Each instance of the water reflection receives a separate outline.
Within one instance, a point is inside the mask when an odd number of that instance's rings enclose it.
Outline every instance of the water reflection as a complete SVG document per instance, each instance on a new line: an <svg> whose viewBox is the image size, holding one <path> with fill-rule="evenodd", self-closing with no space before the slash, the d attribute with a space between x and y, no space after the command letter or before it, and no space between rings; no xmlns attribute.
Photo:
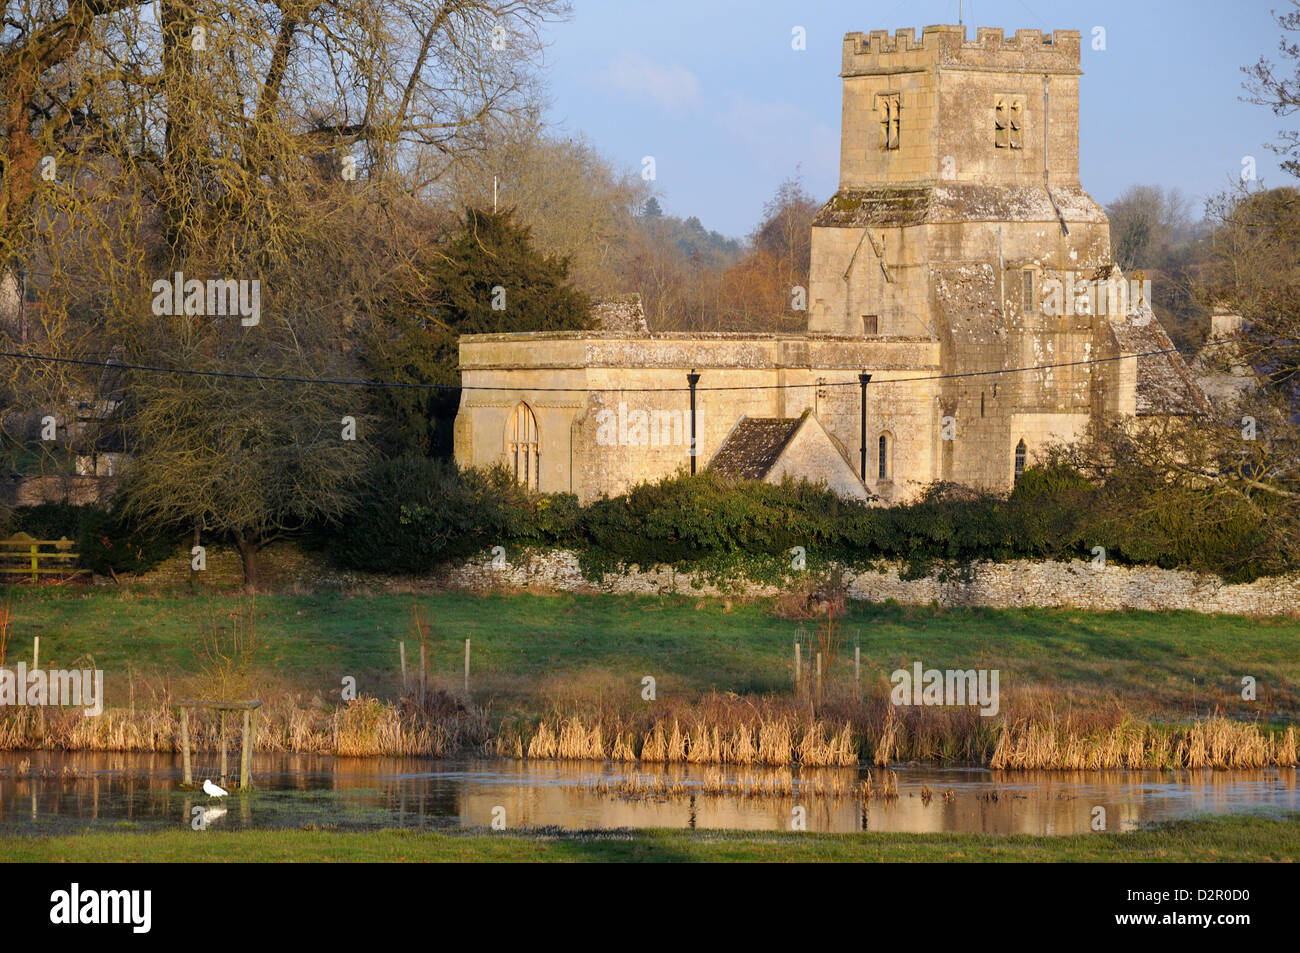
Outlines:
<svg viewBox="0 0 1300 953"><path fill-rule="evenodd" d="M328 829L488 827L500 815L508 828L546 826L570 829L641 827L789 830L793 807L805 807L808 830L1069 834L1089 831L1095 806L1105 807L1108 830L1128 830L1141 823L1198 814L1249 811L1300 812L1296 769L1219 772L995 772L975 767L904 766L898 769L898 798L863 800L855 791L862 775L857 769L825 769L798 774L774 769L458 759L341 759L310 755L258 755L254 762L255 791L240 795L230 782L231 795L217 803L198 791L179 789L180 767L172 754L0 752L0 833L47 833L87 827L141 829L192 826L197 815L208 829L299 827ZM837 791L841 796L817 796L813 791ZM632 786L651 793L626 794Z"/></svg>

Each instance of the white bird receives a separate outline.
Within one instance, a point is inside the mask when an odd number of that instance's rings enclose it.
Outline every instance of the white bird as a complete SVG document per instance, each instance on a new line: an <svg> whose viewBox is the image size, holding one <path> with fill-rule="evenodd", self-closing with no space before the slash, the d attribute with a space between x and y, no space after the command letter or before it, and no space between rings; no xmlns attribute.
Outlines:
<svg viewBox="0 0 1300 953"><path fill-rule="evenodd" d="M215 784L209 779L205 779L202 789L208 796L218 798L226 796L229 792Z"/></svg>

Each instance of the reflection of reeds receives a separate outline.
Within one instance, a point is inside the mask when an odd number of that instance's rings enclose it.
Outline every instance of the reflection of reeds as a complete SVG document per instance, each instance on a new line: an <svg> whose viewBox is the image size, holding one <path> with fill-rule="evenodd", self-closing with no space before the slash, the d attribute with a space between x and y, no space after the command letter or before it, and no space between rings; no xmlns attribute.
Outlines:
<svg viewBox="0 0 1300 953"><path fill-rule="evenodd" d="M832 799L881 800L898 800L898 778L894 771L885 771L877 779L869 772L858 782L855 774L841 771L802 773L788 767L777 769L757 769L760 773L728 775L715 768L695 776L644 775L636 774L615 780L602 779L593 785L574 786L576 790L633 800L702 796L727 796L741 798L803 797Z"/></svg>
<svg viewBox="0 0 1300 953"><path fill-rule="evenodd" d="M798 776L788 768L757 776L727 776L715 768L696 777L645 776L635 775L615 781L602 780L591 786L581 786L574 789L628 799L666 798L704 795L765 798L803 796L823 798L847 798L857 796L858 792L850 778L841 773L828 775Z"/></svg>
<svg viewBox="0 0 1300 953"><path fill-rule="evenodd" d="M869 801L873 799L886 800L898 800L898 780L897 775L894 771L890 770L883 773L880 784L876 784L876 779L871 771L867 771L863 779L859 782L857 794L862 801ZM924 793L929 788L923 789L922 799L928 803Z"/></svg>

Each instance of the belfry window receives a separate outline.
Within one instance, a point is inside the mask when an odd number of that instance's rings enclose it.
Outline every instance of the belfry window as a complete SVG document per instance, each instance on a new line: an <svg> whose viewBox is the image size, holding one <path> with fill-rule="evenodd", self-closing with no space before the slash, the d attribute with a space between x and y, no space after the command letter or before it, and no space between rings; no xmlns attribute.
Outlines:
<svg viewBox="0 0 1300 953"><path fill-rule="evenodd" d="M1017 483L1025 469L1027 452L1025 443L1022 438L1018 443L1015 449L1014 462L1014 478Z"/></svg>
<svg viewBox="0 0 1300 953"><path fill-rule="evenodd" d="M1001 97L996 100L994 121L995 137L995 147L1001 149L1018 150L1023 147L1022 138L1023 112L1022 104L1019 98L1011 97Z"/></svg>
<svg viewBox="0 0 1300 953"><path fill-rule="evenodd" d="M878 439L878 481L889 481L889 436L886 434L881 434Z"/></svg>
<svg viewBox="0 0 1300 953"><path fill-rule="evenodd" d="M877 99L881 129L881 149L888 151L895 151L899 149L901 122L901 105L900 94L896 93L881 94Z"/></svg>
<svg viewBox="0 0 1300 953"><path fill-rule="evenodd" d="M507 436L507 449L508 465L512 467L516 480L530 490L537 490L539 486L539 432L536 418L530 407L521 401L516 407L508 425Z"/></svg>

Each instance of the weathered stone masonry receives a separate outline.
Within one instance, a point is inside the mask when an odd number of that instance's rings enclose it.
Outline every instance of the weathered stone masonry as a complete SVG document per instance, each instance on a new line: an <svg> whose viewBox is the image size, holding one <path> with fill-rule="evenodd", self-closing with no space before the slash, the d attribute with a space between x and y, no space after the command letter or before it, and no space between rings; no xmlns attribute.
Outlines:
<svg viewBox="0 0 1300 953"><path fill-rule="evenodd" d="M930 577L908 581L899 578L900 567L894 563L880 571L845 572L849 598L866 601L894 600L903 604L999 608L1068 607L1091 610L1187 610L1195 612L1256 615L1293 615L1300 611L1300 574L1264 578L1248 584L1227 584L1216 577L1149 567L1126 567L1109 564L1104 570L1078 560L1066 562L1017 561L1005 563L980 562L972 566L969 580ZM452 588L488 589L503 588L542 591L583 591L645 595L649 594L775 596L784 591L778 586L744 582L720 588L668 567L638 568L607 576L599 583L583 579L575 552L556 550L513 556L504 569L493 569L488 562L462 564L439 576L439 584Z"/></svg>
<svg viewBox="0 0 1300 953"><path fill-rule="evenodd" d="M1098 416L1187 416L1208 409L1199 387L1179 355L1134 356L1173 347L1145 301L1129 298L1117 309L1073 292L1089 283L1128 284L1111 259L1108 219L1079 183L1078 171L1080 32L980 29L972 41L962 25L846 34L842 51L842 133L839 187L813 221L806 335L656 334L622 303L597 332L464 336L459 343L463 396L455 432L457 461L475 467L503 462L542 492L573 492L586 501L690 468L689 447L674 437L602 441L598 422L623 405L638 414L677 419L688 412L687 373L698 373L696 465L709 465L741 418L792 422L808 412L819 421L764 480L800 469L845 495L888 503L913 499L928 485L942 480L1003 492L1047 445L1076 439ZM863 446L858 374L870 373Z"/></svg>

